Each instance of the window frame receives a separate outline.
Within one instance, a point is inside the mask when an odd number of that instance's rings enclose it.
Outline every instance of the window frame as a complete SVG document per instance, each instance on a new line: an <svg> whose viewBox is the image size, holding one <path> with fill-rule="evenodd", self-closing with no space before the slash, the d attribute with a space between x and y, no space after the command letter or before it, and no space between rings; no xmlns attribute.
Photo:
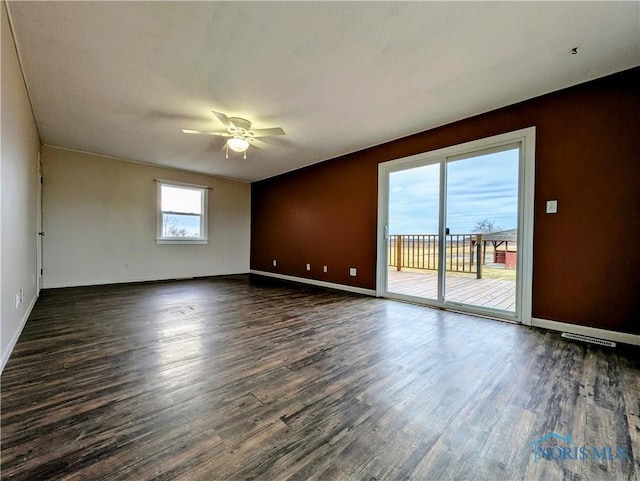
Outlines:
<svg viewBox="0 0 640 481"><path fill-rule="evenodd" d="M161 179L157 179L157 192L156 190L157 200L156 210L157 216L157 221L156 244L208 244L208 193L210 187L194 184L180 182ZM199 191L201 195L200 233L200 237L165 237L163 234L163 214L169 213L182 214L178 212L166 211L162 210L162 186L167 186Z"/></svg>

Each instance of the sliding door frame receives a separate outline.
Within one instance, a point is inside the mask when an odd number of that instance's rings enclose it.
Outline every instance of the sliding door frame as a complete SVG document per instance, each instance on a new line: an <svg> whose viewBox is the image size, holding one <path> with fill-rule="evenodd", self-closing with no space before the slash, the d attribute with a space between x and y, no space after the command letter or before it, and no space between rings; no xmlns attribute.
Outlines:
<svg viewBox="0 0 640 481"><path fill-rule="evenodd" d="M450 308L455 310L515 321L531 326L532 312L533 233L535 158L535 127L529 127L524 129L497 135L382 163L378 167L378 209L376 296L387 297L443 308ZM432 164L440 163L440 215L439 232L442 243L445 219L446 168L447 158L504 146L510 144L519 144L518 211L519 224L517 233L518 253L516 295L516 312L514 316L497 313L475 306L452 307L443 302L444 276L440 275L438 283L438 301L433 301L394 293L392 297L387 290L388 272L388 250L387 246L389 218L388 206L389 202L389 177L391 172ZM444 268L445 256L439 256L439 270Z"/></svg>

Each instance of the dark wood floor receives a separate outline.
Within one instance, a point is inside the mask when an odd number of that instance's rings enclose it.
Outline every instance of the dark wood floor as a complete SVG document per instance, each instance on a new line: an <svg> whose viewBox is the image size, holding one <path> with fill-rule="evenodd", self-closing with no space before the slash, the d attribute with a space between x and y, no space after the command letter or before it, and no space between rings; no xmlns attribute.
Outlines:
<svg viewBox="0 0 640 481"><path fill-rule="evenodd" d="M43 292L2 375L1 412L2 429L1 452L2 479L29 480L380 480L635 480L640 472L640 356L635 348L606 349L563 340L555 333L397 302L308 287L255 283L245 275L187 281L51 290ZM621 449L620 459L534 459L534 441L552 432L572 438L572 446Z"/></svg>

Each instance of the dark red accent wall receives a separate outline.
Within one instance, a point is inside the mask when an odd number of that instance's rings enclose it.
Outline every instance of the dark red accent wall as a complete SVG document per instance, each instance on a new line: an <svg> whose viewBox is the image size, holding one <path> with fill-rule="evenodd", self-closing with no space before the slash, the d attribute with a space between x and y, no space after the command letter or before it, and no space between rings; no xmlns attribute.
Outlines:
<svg viewBox="0 0 640 481"><path fill-rule="evenodd" d="M375 289L376 265L377 163L532 126L536 127L536 158L533 285L533 317L640 334L640 67L630 70L325 162L252 184L251 269L266 271L371 289ZM549 216L543 212L547 199L558 199L559 214ZM348 275L348 267L356 267L359 273L355 278ZM322 265L329 265L329 273L322 273ZM304 269L307 263L313 265L310 273ZM272 266L272 259L278 259L277 267Z"/></svg>

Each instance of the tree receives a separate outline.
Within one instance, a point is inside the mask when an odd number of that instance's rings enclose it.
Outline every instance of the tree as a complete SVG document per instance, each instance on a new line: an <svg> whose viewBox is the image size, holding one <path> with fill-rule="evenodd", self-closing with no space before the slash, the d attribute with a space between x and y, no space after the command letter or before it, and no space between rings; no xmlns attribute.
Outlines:
<svg viewBox="0 0 640 481"><path fill-rule="evenodd" d="M495 223L497 221L486 218L485 219L476 221L473 231L478 233L485 234L500 231L504 229L500 226L496 226Z"/></svg>
<svg viewBox="0 0 640 481"><path fill-rule="evenodd" d="M176 219L172 218L171 216L167 216L164 220L164 235L168 237L188 237L189 235L185 228L178 228Z"/></svg>

